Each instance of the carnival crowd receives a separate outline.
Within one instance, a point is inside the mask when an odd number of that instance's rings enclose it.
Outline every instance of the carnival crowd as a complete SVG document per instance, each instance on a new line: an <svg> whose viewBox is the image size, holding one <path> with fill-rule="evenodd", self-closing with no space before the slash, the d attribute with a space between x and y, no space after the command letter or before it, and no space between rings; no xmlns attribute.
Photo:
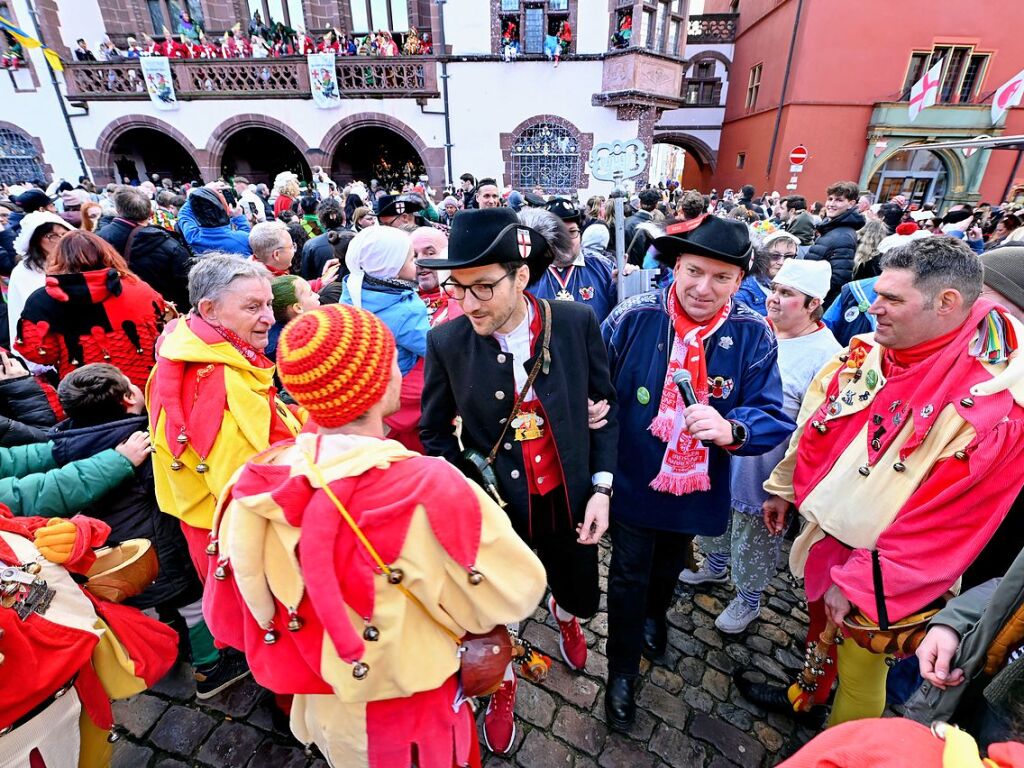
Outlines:
<svg viewBox="0 0 1024 768"><path fill-rule="evenodd" d="M794 681L763 682L737 672L736 686L753 704L826 728L784 765L799 766L1024 765L1019 723L1024 701L1024 557L1020 557L1024 476L1024 227L1015 204L935 207L898 197L880 202L843 180L822 191L823 202L754 190L683 190L673 181L641 189L625 203L623 275L615 256L614 201L508 188L468 173L439 193L407 169L390 179L339 183L318 167L307 181L283 171L269 187L238 176L202 185L158 178L97 189L89 179L0 186L0 261L6 318L0 336L0 765L101 766L110 763L111 702L153 686L179 657L192 664L201 701L249 676L277 695L282 722L335 766L481 765L474 708L483 707L483 743L496 755L513 749L518 678L541 680L552 663L585 669L589 650L580 624L599 608L599 543L609 543L606 719L609 728L632 729L642 659L662 659L677 585L733 584L736 595L714 622L719 633L738 636L756 622L788 537L788 571L804 582L809 614L805 668ZM561 659L552 662L517 634L518 624L543 604L558 627ZM648 289L620 299L619 279L644 277ZM885 689L892 665L911 683Z"/></svg>

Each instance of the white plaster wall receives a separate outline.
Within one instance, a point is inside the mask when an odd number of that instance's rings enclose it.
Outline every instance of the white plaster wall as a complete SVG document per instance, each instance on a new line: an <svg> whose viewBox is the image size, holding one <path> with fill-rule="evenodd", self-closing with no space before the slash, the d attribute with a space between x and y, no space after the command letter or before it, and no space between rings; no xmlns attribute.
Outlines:
<svg viewBox="0 0 1024 768"><path fill-rule="evenodd" d="M76 40L83 37L86 41L95 55L99 43L107 36L97 0L58 0L58 8L60 20L60 29L64 44L73 51L76 47Z"/></svg>
<svg viewBox="0 0 1024 768"><path fill-rule="evenodd" d="M454 55L491 54L490 45L490 0L447 0L444 6L445 28L445 43L450 46Z"/></svg>
<svg viewBox="0 0 1024 768"><path fill-rule="evenodd" d="M577 49L577 53L602 53L607 52L609 45L609 22L610 16L607 0L578 0L577 27L574 31Z"/></svg>
<svg viewBox="0 0 1024 768"><path fill-rule="evenodd" d="M542 114L557 115L570 121L583 133L594 133L594 144L637 137L638 121L618 121L615 109L591 106L591 96L601 91L602 61L580 62L565 61L556 69L548 62L483 63L454 63L449 65L453 158L453 174L456 178L463 173L502 178L505 166L500 146L500 133L509 132L529 117ZM612 184L591 180L587 194L610 191Z"/></svg>
<svg viewBox="0 0 1024 768"><path fill-rule="evenodd" d="M17 73L13 84L6 72L0 73L0 120L11 123L32 137L38 138L43 144L43 161L51 165L56 176L77 181L82 171L52 86L48 66L40 48L27 51L40 86L34 88L31 73L27 70ZM33 37L38 37L25 0L13 0L12 9L19 27ZM16 92L15 87L34 90Z"/></svg>

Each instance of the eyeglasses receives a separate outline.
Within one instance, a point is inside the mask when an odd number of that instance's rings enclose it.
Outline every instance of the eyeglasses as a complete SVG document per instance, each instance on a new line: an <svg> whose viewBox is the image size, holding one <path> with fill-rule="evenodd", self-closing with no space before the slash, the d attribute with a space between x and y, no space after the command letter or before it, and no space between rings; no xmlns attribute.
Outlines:
<svg viewBox="0 0 1024 768"><path fill-rule="evenodd" d="M507 278L515 274L515 271L509 271L500 279L492 283L479 283L468 286L464 286L456 282L449 280L444 282L441 287L448 296L459 301L464 300L468 289L477 300L483 302L492 300L495 286Z"/></svg>
<svg viewBox="0 0 1024 768"><path fill-rule="evenodd" d="M579 229L568 229L568 233L571 239L576 239L580 238L582 233Z"/></svg>

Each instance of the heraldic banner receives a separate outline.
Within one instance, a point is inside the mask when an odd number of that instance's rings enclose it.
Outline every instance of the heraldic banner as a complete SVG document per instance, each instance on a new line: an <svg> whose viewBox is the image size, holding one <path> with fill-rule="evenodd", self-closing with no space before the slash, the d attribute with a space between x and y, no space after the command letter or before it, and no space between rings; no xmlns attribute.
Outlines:
<svg viewBox="0 0 1024 768"><path fill-rule="evenodd" d="M307 58L312 97L317 107L327 109L340 106L341 102L337 81L335 62L335 54L331 52L310 54Z"/></svg>
<svg viewBox="0 0 1024 768"><path fill-rule="evenodd" d="M143 57L139 59L141 65L143 76L149 96L156 109L166 111L178 109L178 103L167 57Z"/></svg>

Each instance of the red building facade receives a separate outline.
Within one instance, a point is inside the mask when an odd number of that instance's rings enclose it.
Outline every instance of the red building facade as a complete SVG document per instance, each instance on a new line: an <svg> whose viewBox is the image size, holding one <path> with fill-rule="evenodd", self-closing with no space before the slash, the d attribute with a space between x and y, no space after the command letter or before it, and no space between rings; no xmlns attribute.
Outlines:
<svg viewBox="0 0 1024 768"><path fill-rule="evenodd" d="M882 199L900 192L918 202L998 202L1023 179L1011 179L1017 151L981 151L968 158L961 151L901 152L908 143L1024 133L1024 108L1015 108L994 126L990 114L992 92L1024 67L1024 51L1018 43L1024 34L1024 17L1007 13L1001 0L942 3L924 1L840 3L799 0L709 0L706 11L739 11L734 57L714 184L720 190L750 182L758 188L803 195L810 201L823 199L826 187L836 180L853 180ZM930 65L944 60L940 102L910 122L907 107L910 86ZM791 172L790 151L801 144L809 154L800 172ZM1015 175L1024 178L1024 164Z"/></svg>

